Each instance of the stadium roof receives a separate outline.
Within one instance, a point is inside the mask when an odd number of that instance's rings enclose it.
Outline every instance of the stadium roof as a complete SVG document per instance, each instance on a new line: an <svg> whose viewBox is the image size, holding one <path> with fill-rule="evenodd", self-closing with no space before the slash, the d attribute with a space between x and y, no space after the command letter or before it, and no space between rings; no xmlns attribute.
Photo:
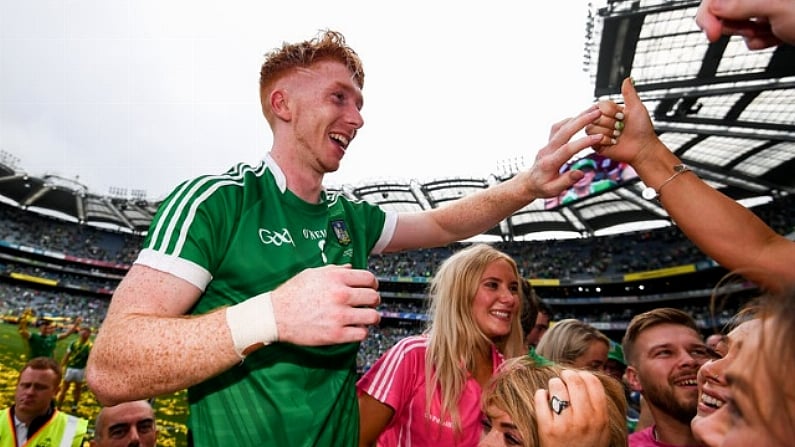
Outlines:
<svg viewBox="0 0 795 447"><path fill-rule="evenodd" d="M699 1L620 0L608 1L606 7L593 11L585 30L584 51L585 66L595 80L595 98L617 99L621 81L630 74L652 116L661 139L703 179L735 200L795 193L795 70L795 48L785 45L772 49L750 52L739 38L726 37L711 45L695 24L694 17ZM18 170L6 157L0 157L0 198L19 207L59 215L85 224L115 227L135 232L145 232L158 204L122 190L112 197L93 193L79 183L48 174L39 179ZM548 210L542 201L535 201L487 233L507 241L542 232L566 232L587 236L621 225L665 221L668 214L655 202L641 198L642 183L630 180L612 189ZM378 182L329 188L340 193L400 211L415 211L433 208L511 177L519 167L507 167L505 172L485 178L452 178L429 181Z"/></svg>

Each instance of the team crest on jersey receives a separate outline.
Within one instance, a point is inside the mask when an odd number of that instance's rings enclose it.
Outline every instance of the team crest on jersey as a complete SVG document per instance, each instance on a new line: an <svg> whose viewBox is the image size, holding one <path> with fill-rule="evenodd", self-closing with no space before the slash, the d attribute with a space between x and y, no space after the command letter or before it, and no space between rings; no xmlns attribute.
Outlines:
<svg viewBox="0 0 795 447"><path fill-rule="evenodd" d="M335 220L331 222L331 226L338 241L342 245L348 245L351 241L346 224L344 220Z"/></svg>

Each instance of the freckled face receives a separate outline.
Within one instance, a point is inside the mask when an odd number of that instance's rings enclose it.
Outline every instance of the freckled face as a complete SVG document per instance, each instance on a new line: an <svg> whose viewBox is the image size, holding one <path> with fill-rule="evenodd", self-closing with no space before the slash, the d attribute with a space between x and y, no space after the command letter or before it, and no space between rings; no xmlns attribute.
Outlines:
<svg viewBox="0 0 795 447"><path fill-rule="evenodd" d="M476 323L483 333L491 339L495 339L510 334L513 320L518 317L517 313L519 304L519 281L512 266L507 260L499 259L488 265L481 276L476 294L473 303L473 317Z"/></svg>
<svg viewBox="0 0 795 447"><path fill-rule="evenodd" d="M296 151L292 156L300 157L305 165L322 174L335 171L339 168L340 162L356 133L364 124L360 111L363 105L362 93L346 66L336 61L320 61L307 68L297 70L284 80L282 84L289 104L289 121Z"/></svg>

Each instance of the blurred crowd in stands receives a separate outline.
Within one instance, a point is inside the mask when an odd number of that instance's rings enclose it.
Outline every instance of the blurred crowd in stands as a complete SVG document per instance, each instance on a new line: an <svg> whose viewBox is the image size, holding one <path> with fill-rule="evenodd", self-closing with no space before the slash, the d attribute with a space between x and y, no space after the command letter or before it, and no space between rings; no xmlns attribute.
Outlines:
<svg viewBox="0 0 795 447"><path fill-rule="evenodd" d="M705 261L705 256L674 225L665 228L582 239L547 240L494 243L495 247L513 256L518 262L521 275L528 278L587 279L597 276L645 271ZM5 205L0 205L0 242L62 253L76 257L126 265L133 264L143 236L109 231L48 218ZM447 247L373 256L370 261L370 268L377 276L430 277L440 263L462 245L454 244ZM795 230L795 198L787 196L752 209L763 220L780 234L791 235Z"/></svg>
<svg viewBox="0 0 795 447"><path fill-rule="evenodd" d="M21 315L25 309L33 309L37 317L48 316L66 317L70 320L81 316L86 326L95 328L99 326L104 318L109 302L109 298L96 297L74 294L58 291L39 290L0 281L0 315L17 316Z"/></svg>
<svg viewBox="0 0 795 447"><path fill-rule="evenodd" d="M109 231L85 225L81 225L43 216L5 205L0 205L0 240L10 244L17 244L67 254L75 257L128 265L132 263L137 255L141 241L141 236Z"/></svg>

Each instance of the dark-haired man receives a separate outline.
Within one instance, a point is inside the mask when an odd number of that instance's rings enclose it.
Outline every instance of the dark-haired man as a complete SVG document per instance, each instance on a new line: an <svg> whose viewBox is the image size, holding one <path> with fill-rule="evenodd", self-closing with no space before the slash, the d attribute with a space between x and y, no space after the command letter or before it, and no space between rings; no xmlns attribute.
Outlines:
<svg viewBox="0 0 795 447"><path fill-rule="evenodd" d="M552 310L550 306L541 299L537 298L537 315L534 324L526 331L525 338L525 343L531 347L536 347L542 337L548 331L552 315Z"/></svg>

